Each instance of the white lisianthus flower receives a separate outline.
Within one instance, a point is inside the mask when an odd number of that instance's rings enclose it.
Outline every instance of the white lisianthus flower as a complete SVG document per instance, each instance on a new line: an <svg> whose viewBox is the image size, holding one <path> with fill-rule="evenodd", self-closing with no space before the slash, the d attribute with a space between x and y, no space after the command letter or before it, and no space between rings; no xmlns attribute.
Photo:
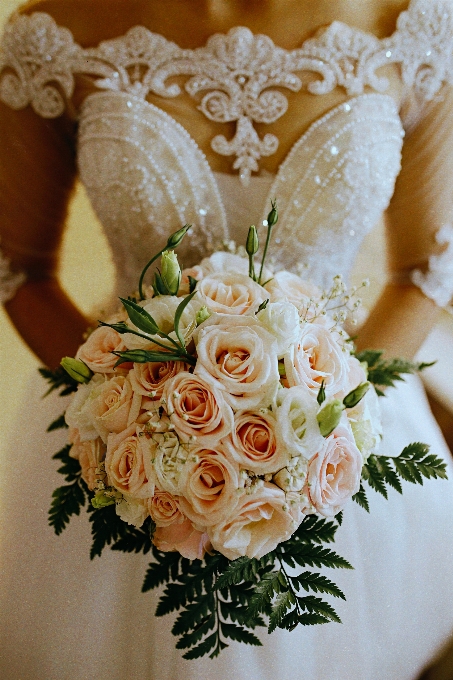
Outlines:
<svg viewBox="0 0 453 680"><path fill-rule="evenodd" d="M182 301L182 299L172 295L168 296L161 295L155 297L150 300L145 300L141 305L153 318L161 331L162 331L177 341L174 331L174 321L177 308ZM196 315L203 304L195 297L188 304L184 310L180 322L180 333L187 343L191 337L196 328ZM137 336L133 334L126 333L122 336L128 349L161 350L153 341L154 337L158 341L171 347L174 347L167 339L157 336L149 335L149 340ZM134 330L138 330L133 326Z"/></svg>
<svg viewBox="0 0 453 680"><path fill-rule="evenodd" d="M279 358L283 356L289 349L293 345L298 342L300 335L300 320L298 310L292 303L283 301L270 303L256 315L259 320L270 333L275 336L277 343L277 353Z"/></svg>
<svg viewBox="0 0 453 680"><path fill-rule="evenodd" d="M95 374L89 383L79 385L77 391L67 409L65 416L66 423L72 428L77 428L81 442L95 440L99 435L98 430L95 426L95 417L91 407L93 399L97 396L98 388L105 383L106 379L103 374Z"/></svg>
<svg viewBox="0 0 453 680"><path fill-rule="evenodd" d="M138 528L142 526L148 515L147 501L143 499L138 499L125 496L116 503L116 514L125 522Z"/></svg>
<svg viewBox="0 0 453 680"><path fill-rule="evenodd" d="M346 412L354 437L357 448L359 449L365 461L373 453L377 453L383 435L379 399L372 384L368 391L359 403L352 409L347 409Z"/></svg>
<svg viewBox="0 0 453 680"><path fill-rule="evenodd" d="M291 455L295 457L302 456L306 458L310 458L314 450L318 450L323 445L323 437L321 436L317 420L318 404L316 400L304 387L298 386L288 389L279 390L277 397L277 407L276 412L278 437Z"/></svg>

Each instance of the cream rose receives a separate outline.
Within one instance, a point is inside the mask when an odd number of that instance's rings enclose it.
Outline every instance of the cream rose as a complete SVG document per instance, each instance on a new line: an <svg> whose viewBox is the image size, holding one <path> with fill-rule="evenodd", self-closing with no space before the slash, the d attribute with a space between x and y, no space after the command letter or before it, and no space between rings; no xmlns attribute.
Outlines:
<svg viewBox="0 0 453 680"><path fill-rule="evenodd" d="M319 290L315 285L303 280L298 276L287 271L279 271L272 279L266 283L265 288L269 294L270 302L285 301L292 303L299 310L304 307L309 303L310 298L319 298L320 294Z"/></svg>
<svg viewBox="0 0 453 680"><path fill-rule="evenodd" d="M105 443L109 433L120 433L126 429L130 424L136 421L140 413L142 401L142 396L133 392L132 386L128 376L117 376L106 381L100 385L93 391L90 406L93 417L94 426Z"/></svg>
<svg viewBox="0 0 453 680"><path fill-rule="evenodd" d="M225 271L239 273L244 275L248 275L248 259L229 252L218 251L214 253L209 257L202 260L200 267L204 276L209 276L216 273Z"/></svg>
<svg viewBox="0 0 453 680"><path fill-rule="evenodd" d="M324 440L320 433L317 415L319 407L315 396L299 385L288 389L284 388L279 390L277 397L276 417L277 421L277 435L282 445L292 457L304 456L307 460L314 450L318 450L322 447Z"/></svg>
<svg viewBox="0 0 453 680"><path fill-rule="evenodd" d="M184 557L191 560L199 559L203 559L205 553L212 549L209 538L207 533L197 530L189 519L185 518L182 523L176 522L164 527L157 527L153 536L153 542L157 549L163 552L177 551Z"/></svg>
<svg viewBox="0 0 453 680"><path fill-rule="evenodd" d="M349 368L348 364L349 354L343 350L328 327L321 324L307 323L303 326L299 341L284 357L287 384L291 387L297 385L303 385L317 394L323 381L326 390L327 396L331 396L349 387Z"/></svg>
<svg viewBox="0 0 453 680"><path fill-rule="evenodd" d="M197 336L197 349L198 359L194 373L200 376L209 383L222 388L225 401L237 410L254 409L262 406L266 407L272 402L279 384L278 364L274 337L253 317L228 317L216 315L202 325Z"/></svg>
<svg viewBox="0 0 453 680"><path fill-rule="evenodd" d="M199 281L203 278L204 274L202 269L200 265L196 265L195 267L189 268L184 269L181 274L181 278L180 287L178 292L178 296L185 296L190 294L190 282L189 277Z"/></svg>
<svg viewBox="0 0 453 680"><path fill-rule="evenodd" d="M229 460L220 449L196 449L187 461L181 474L181 491L180 506L183 513L197 525L208 526L224 520L232 513L238 501L239 475L239 469L237 465Z"/></svg>
<svg viewBox="0 0 453 680"><path fill-rule="evenodd" d="M94 373L110 373L114 371L114 366L118 359L112 352L115 351L126 351L127 347L119 333L111 328L101 326L92 332L85 343L79 349L75 357L83 361Z"/></svg>
<svg viewBox="0 0 453 680"><path fill-rule="evenodd" d="M90 491L94 490L98 481L97 470L100 463L104 460L106 452L106 446L99 437L96 440L80 441L80 436L73 431L72 436L72 446L70 452L70 456L78 460L81 467L81 474L82 478L87 485Z"/></svg>
<svg viewBox="0 0 453 680"><path fill-rule="evenodd" d="M153 448L152 459L157 481L159 488L177 497L180 492L180 478L193 445L182 445L176 432L167 429L167 431L157 432L152 435L152 444Z"/></svg>
<svg viewBox="0 0 453 680"><path fill-rule="evenodd" d="M163 361L165 362L134 363L133 368L128 375L134 392L148 397L153 400L160 400L166 383L176 375L182 371L188 371L189 366L183 362L179 361Z"/></svg>
<svg viewBox="0 0 453 680"><path fill-rule="evenodd" d="M288 539L297 528L297 524L286 502L285 495L282 490L270 483L266 483L252 495L243 494L233 512L224 520L208 528L208 533L214 548L231 560L244 556L259 559L276 548L279 543Z"/></svg>
<svg viewBox="0 0 453 680"><path fill-rule="evenodd" d="M240 315L256 312L260 305L267 298L265 290L251 279L248 275L229 271L210 275L203 278L197 287L197 296L202 305L206 305L209 311L221 314Z"/></svg>
<svg viewBox="0 0 453 680"><path fill-rule="evenodd" d="M234 427L231 435L223 442L225 449L236 462L243 468L259 474L270 474L276 472L287 464L289 460L289 456L285 447L281 445L276 436L276 419L269 411L264 413L258 412L241 411L235 414Z"/></svg>
<svg viewBox="0 0 453 680"><path fill-rule="evenodd" d="M166 411L178 433L184 435L187 440L191 437L196 438L197 446L206 447L214 446L231 432L233 425L233 412L230 406L224 400L222 390L208 383L199 376L186 372L181 372L166 384L163 395Z"/></svg>
<svg viewBox="0 0 453 680"><path fill-rule="evenodd" d="M323 448L314 455L309 462L307 481L307 492L310 500L317 512L324 517L331 517L337 514L351 497L359 491L362 466L362 456L356 445L350 428L341 423L325 441Z"/></svg>
<svg viewBox="0 0 453 680"><path fill-rule="evenodd" d="M119 434L111 434L108 439L105 463L105 468L110 484L120 492L129 496L140 499L151 497L154 492L156 477L152 463L153 448L152 443L145 434L135 423Z"/></svg>

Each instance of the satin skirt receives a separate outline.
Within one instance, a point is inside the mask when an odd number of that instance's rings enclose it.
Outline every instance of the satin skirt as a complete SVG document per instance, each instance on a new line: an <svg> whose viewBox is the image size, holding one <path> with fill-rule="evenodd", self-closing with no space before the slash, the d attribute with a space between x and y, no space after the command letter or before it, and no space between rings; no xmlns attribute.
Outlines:
<svg viewBox="0 0 453 680"><path fill-rule="evenodd" d="M346 509L334 549L351 562L355 571L326 570L326 574L342 588L348 601L332 601L343 623L334 623L287 632L259 633L264 646L255 648L233 642L216 660L185 661L175 646L171 617L156 618L154 614L158 593L140 593L149 556L115 553L107 549L101 558L89 559L90 531L86 515L75 517L60 537L55 536L46 519L53 489L64 483L51 456L65 444L66 431L45 433L47 425L64 410L64 400L56 396L40 399L46 387L41 379L32 380L22 415L14 427L1 467L0 539L1 543L0 617L0 677L4 680L175 680L317 680L413 680L453 632L453 472L449 452L431 414L419 379L412 377L381 400L385 426L383 452L396 456L411 441L429 442L434 452L449 461L449 481L429 480L422 487L404 483L404 496L390 489L388 502L369 489L370 515L352 501Z"/></svg>

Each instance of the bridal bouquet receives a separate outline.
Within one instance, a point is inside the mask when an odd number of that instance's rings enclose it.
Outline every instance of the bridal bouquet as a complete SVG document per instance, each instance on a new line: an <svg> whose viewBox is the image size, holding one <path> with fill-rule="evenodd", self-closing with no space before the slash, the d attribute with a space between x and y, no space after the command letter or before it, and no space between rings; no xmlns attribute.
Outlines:
<svg viewBox="0 0 453 680"><path fill-rule="evenodd" d="M121 299L122 310L91 333L75 357L62 360L63 372L48 376L55 386L66 384L65 393L76 390L64 417L50 427L69 426L69 445L57 455L68 483L55 491L49 519L58 534L87 501L93 533L92 558L107 545L127 552L152 551L154 557L145 579L144 591L166 583L156 615L181 610L172 629L186 658L217 655L230 639L257 645L262 643L252 630L267 623L269 631L340 620L330 603L318 595L345 598L336 584L313 568L351 568L347 561L322 544L333 542L346 503L353 499L368 509L364 481L386 496L388 484L401 493L400 478L422 484L422 477L445 477L445 465L421 444L410 445L397 459L377 455L381 437L378 392L407 372L422 368L402 361L384 362L379 351L354 355L354 346L341 325L359 304L356 289L348 294L339 276L328 291L320 291L293 273L270 271L265 264L270 238L278 218L275 203L268 217L266 242L260 267L254 264L259 245L256 228L251 226L243 255L218 251L193 268L182 272L174 251L189 230L186 226L170 237L165 248L148 263L140 279L137 296ZM143 285L147 269L160 256L162 261L150 287Z"/></svg>

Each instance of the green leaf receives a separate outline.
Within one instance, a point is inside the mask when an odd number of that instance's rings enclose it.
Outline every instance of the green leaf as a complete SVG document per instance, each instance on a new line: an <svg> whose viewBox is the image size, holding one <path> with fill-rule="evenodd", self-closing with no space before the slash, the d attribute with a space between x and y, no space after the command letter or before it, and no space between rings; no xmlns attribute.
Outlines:
<svg viewBox="0 0 453 680"><path fill-rule="evenodd" d="M383 386L393 387L396 382L404 380L403 375L420 372L433 365L433 363L415 363L401 359L392 359L387 361L382 359L383 354L383 350L368 350L356 354L356 358L361 362L366 362L368 366L368 380L375 385L385 387ZM377 389L378 394L383 395L382 390Z"/></svg>
<svg viewBox="0 0 453 680"><path fill-rule="evenodd" d="M211 630L215 627L216 623L215 615L205 619L195 628L190 632L184 633L176 643L176 649L187 649L195 645L202 640L203 637Z"/></svg>
<svg viewBox="0 0 453 680"><path fill-rule="evenodd" d="M124 522L116 513L116 505L111 505L94 511L93 507L89 508L90 515L91 529L93 541L90 553L91 560L96 556L101 556L103 550L107 545L109 546L114 543L127 534L129 525Z"/></svg>
<svg viewBox="0 0 453 680"><path fill-rule="evenodd" d="M306 571L299 575L291 578L292 583L296 582L298 586L308 592L310 590L316 593L325 593L344 600L346 599L340 588L325 576L315 572Z"/></svg>
<svg viewBox="0 0 453 680"><path fill-rule="evenodd" d="M62 414L49 425L46 431L49 432L59 429L65 428L69 428L65 420L65 414Z"/></svg>
<svg viewBox="0 0 453 680"><path fill-rule="evenodd" d="M292 556L298 565L302 567L321 567L353 569L349 562L330 549L321 546L310 544L301 544L291 546L285 550L284 556L282 556L282 560L286 558L287 553Z"/></svg>
<svg viewBox="0 0 453 680"><path fill-rule="evenodd" d="M120 358L115 365L116 366L126 362L141 363L155 362L176 361L184 361L193 365L196 365L196 359L184 353L180 354L174 351L171 347L169 352L138 350L129 350L122 352L111 352Z"/></svg>
<svg viewBox="0 0 453 680"><path fill-rule="evenodd" d="M317 517L314 515L308 515L293 535L288 544L290 545L296 539L310 543L312 542L320 544L334 542L336 533L338 529L338 523Z"/></svg>
<svg viewBox="0 0 453 680"><path fill-rule="evenodd" d="M80 514L80 508L85 505L85 492L81 485L79 480L75 480L72 484L60 487L55 490L52 495L52 501L48 517L49 525L53 527L56 534L60 535L69 522L71 516Z"/></svg>
<svg viewBox="0 0 453 680"><path fill-rule="evenodd" d="M266 610L268 603L269 605L275 595L281 592L282 584L282 571L272 571L263 575L262 579L255 589L254 593L250 601L250 607L251 615L253 616Z"/></svg>
<svg viewBox="0 0 453 680"><path fill-rule="evenodd" d="M306 610L311 614L319 614L332 621L339 623L341 623L341 620L338 616L333 608L326 602L320 598L313 596L297 597L299 606L302 610Z"/></svg>
<svg viewBox="0 0 453 680"><path fill-rule="evenodd" d="M174 327L175 333L182 347L185 348L185 342L183 337L181 336L179 327L181 318L184 311L187 306L196 294L196 290L183 299L181 303L178 306L176 310L174 322Z"/></svg>
<svg viewBox="0 0 453 680"><path fill-rule="evenodd" d="M183 658L190 660L196 659L206 655L213 649L217 647L218 638L216 633L213 633L200 644L183 655Z"/></svg>
<svg viewBox="0 0 453 680"><path fill-rule="evenodd" d="M150 314L138 304L129 299L129 300L119 297L128 314L130 320L136 327L148 334L152 335L156 335L160 334L159 326Z"/></svg>
<svg viewBox="0 0 453 680"><path fill-rule="evenodd" d="M276 628L280 626L285 615L289 610L293 608L296 603L296 600L292 592L289 589L288 591L280 593L277 597L273 606L269 619L268 634L272 633Z"/></svg>
<svg viewBox="0 0 453 680"><path fill-rule="evenodd" d="M227 638L232 640L255 646L262 646L262 644L258 637L249 631L244 627L233 624L221 622L220 627L222 635Z"/></svg>
<svg viewBox="0 0 453 680"><path fill-rule="evenodd" d="M359 492L358 492L351 498L369 513L370 512L368 500L362 483L361 483Z"/></svg>
<svg viewBox="0 0 453 680"><path fill-rule="evenodd" d="M215 607L215 602L212 594L205 594L196 601L196 602L188 604L186 608L179 614L172 628L172 633L176 636L185 633L191 629L195 628L205 620L212 620L211 629L215 626L216 621L212 611Z"/></svg>

